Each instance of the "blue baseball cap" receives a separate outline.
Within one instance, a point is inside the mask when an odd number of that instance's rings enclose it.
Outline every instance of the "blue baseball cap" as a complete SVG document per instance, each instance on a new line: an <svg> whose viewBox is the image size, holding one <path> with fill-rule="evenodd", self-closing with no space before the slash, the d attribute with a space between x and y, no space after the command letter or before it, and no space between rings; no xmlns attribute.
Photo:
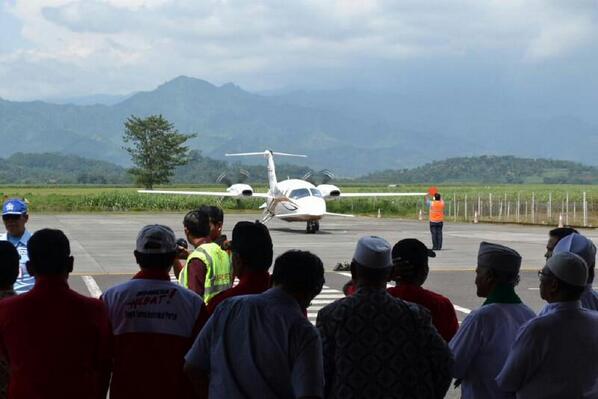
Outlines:
<svg viewBox="0 0 598 399"><path fill-rule="evenodd" d="M4 202L2 209L2 215L22 215L27 214L28 209L26 203L19 199L9 199Z"/></svg>

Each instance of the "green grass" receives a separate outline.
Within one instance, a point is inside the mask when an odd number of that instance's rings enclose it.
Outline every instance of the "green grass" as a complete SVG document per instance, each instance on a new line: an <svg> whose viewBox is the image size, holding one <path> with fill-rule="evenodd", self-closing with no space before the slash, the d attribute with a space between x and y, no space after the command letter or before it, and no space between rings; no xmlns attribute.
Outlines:
<svg viewBox="0 0 598 399"><path fill-rule="evenodd" d="M478 207L478 196L482 204L481 219L485 221L501 222L516 221L515 205L519 197L520 210L518 221L522 223L540 223L553 224L557 222L559 213L566 215L566 199L568 194L569 202L569 223L579 225L582 221L582 204L583 192L586 192L589 216L589 224L598 225L598 186L525 184L526 185L496 185L486 186L464 185L438 186L445 199L447 206L446 213L449 220L473 220L473 213ZM139 194L136 187L126 186L0 186L0 195L8 197L19 197L28 199L32 212L80 212L113 211L185 211L204 203L216 204L228 210L242 210L257 209L263 201L259 199L247 199L241 200L210 197ZM404 197L402 198L390 198L342 199L328 202L328 210L332 212L368 215L377 214L379 208L382 216L418 217L420 210L425 214L426 210L423 197ZM385 185L346 184L338 183L344 192L371 192L375 191L426 192L430 185L401 185L397 187L389 187ZM221 191L224 187L217 185L171 185L156 188L164 188L178 190L208 190ZM552 218L549 217L547 208L550 196L552 200ZM257 185L253 188L259 192L266 192L266 185ZM493 213L490 218L489 196L492 195ZM466 219L464 211L465 197L468 202L468 214ZM532 198L535 205L533 220L531 210ZM506 219L507 207L510 211L510 219Z"/></svg>

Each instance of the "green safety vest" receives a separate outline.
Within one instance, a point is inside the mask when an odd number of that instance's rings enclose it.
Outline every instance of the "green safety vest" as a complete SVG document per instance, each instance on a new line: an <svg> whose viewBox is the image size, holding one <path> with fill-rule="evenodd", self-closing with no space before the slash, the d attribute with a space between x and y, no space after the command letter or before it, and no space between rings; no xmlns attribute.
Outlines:
<svg viewBox="0 0 598 399"><path fill-rule="evenodd" d="M229 255L216 243L207 243L199 246L191 253L187 259L185 266L179 275L179 283L184 287L189 288L188 273L188 266L193 259L198 259L206 265L207 269L205 281L203 300L207 304L209 300L220 292L224 291L232 286L232 269Z"/></svg>

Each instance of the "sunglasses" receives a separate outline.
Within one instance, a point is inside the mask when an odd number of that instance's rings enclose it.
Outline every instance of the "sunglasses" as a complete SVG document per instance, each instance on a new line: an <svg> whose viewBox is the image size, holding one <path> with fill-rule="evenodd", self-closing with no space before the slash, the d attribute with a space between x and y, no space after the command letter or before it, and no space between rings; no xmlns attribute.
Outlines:
<svg viewBox="0 0 598 399"><path fill-rule="evenodd" d="M17 214L8 214L6 215L2 215L2 217L3 221L14 220L16 220L20 219L23 215Z"/></svg>

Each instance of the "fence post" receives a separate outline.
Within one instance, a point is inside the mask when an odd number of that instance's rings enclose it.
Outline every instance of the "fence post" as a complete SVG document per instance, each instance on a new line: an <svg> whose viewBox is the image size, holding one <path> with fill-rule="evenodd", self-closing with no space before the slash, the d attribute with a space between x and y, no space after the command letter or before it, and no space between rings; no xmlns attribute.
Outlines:
<svg viewBox="0 0 598 399"><path fill-rule="evenodd" d="M492 219L493 215L493 206L492 197L492 193L489 193L489 218Z"/></svg>
<svg viewBox="0 0 598 399"><path fill-rule="evenodd" d="M516 219L516 222L519 223L520 221L520 192L518 192L517 199Z"/></svg>
<svg viewBox="0 0 598 399"><path fill-rule="evenodd" d="M535 193L532 193L531 208L531 219L533 225L535 222Z"/></svg>
<svg viewBox="0 0 598 399"><path fill-rule="evenodd" d="M453 220L456 222L457 218L457 206L456 193L453 193L454 212L454 214Z"/></svg>
<svg viewBox="0 0 598 399"><path fill-rule="evenodd" d="M566 194L566 205L565 222L568 227L569 225L569 195L567 191Z"/></svg>
<svg viewBox="0 0 598 399"><path fill-rule="evenodd" d="M464 218L467 223L468 220L467 208L468 206L468 198L466 193L465 195L464 212Z"/></svg>
<svg viewBox="0 0 598 399"><path fill-rule="evenodd" d="M547 217L550 222L552 219L552 194L553 193L549 192L549 197L547 207Z"/></svg>
<svg viewBox="0 0 598 399"><path fill-rule="evenodd" d="M583 192L583 226L586 227L587 227L587 205L586 196L586 192Z"/></svg>

